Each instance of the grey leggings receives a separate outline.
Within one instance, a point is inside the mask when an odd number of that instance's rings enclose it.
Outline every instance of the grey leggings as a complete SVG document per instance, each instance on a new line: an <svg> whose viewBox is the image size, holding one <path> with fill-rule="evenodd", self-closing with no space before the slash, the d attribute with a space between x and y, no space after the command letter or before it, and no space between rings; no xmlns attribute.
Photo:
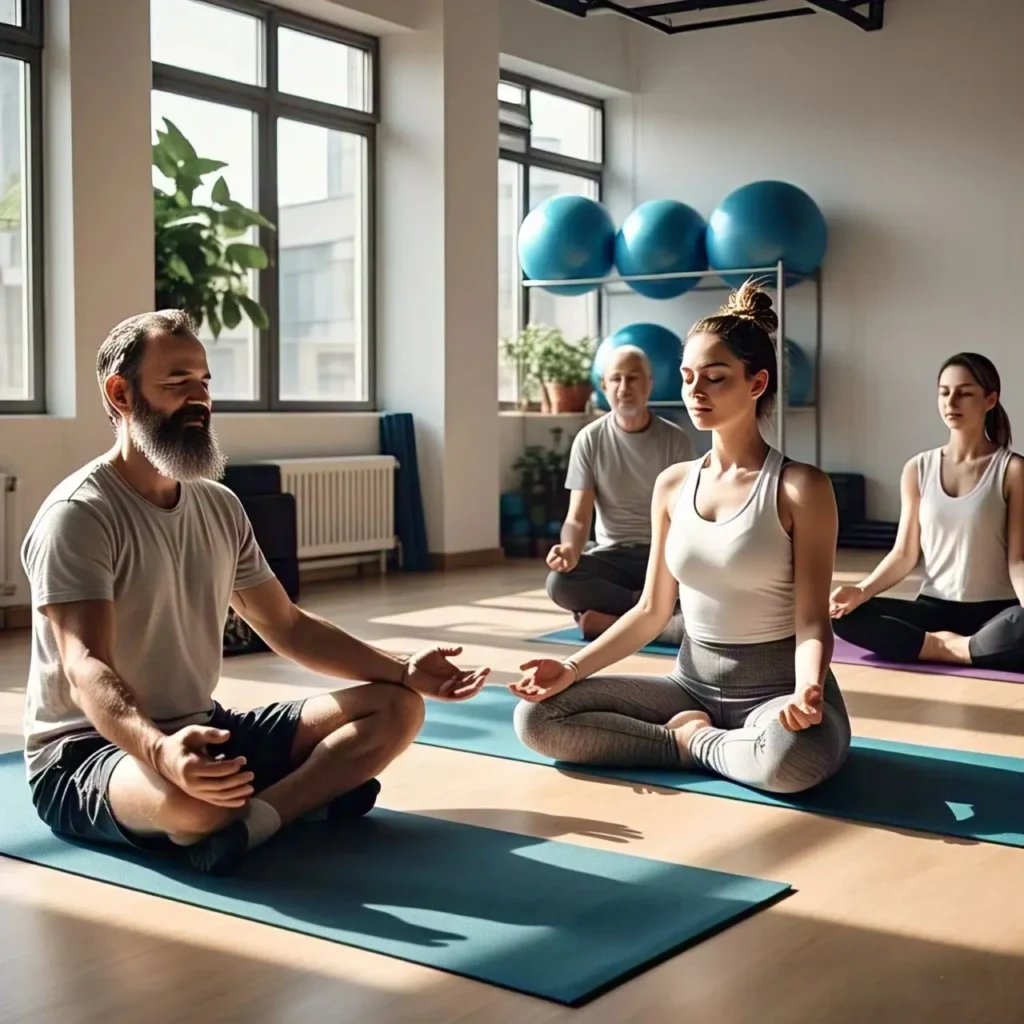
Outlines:
<svg viewBox="0 0 1024 1024"><path fill-rule="evenodd" d="M849 718L838 686L830 671L825 683L825 705L822 723L802 731L790 732L778 720L778 713L794 691L794 638L755 645L707 646L685 638L673 672L667 676L609 675L590 677L541 703L519 702L513 719L521 742L541 754L565 762L627 768L685 768L676 740L664 724L676 714L690 709L707 712L713 726L697 732L689 750L696 766L748 786L773 793L794 793L809 789L833 775L846 760L851 738Z"/></svg>

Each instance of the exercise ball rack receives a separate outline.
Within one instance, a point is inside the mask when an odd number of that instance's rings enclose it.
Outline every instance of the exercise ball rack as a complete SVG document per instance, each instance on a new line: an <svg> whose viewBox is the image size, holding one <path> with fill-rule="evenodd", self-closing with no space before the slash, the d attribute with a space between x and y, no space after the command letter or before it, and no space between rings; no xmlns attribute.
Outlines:
<svg viewBox="0 0 1024 1024"><path fill-rule="evenodd" d="M811 275L798 274L787 269L783 260L773 266L625 276L615 273L599 278L544 280L522 279L522 286L532 288L592 285L599 290L598 332L602 338L606 335L609 322L609 302L614 295L627 295L644 301L665 304L673 303L699 292L729 292L735 287L724 280L723 275L761 278L768 287L767 277L773 281L772 287L776 295L775 309L779 322L776 338L777 365L779 385L776 407L776 447L786 455L787 431L787 417L793 413L812 412L814 419L814 465L821 469L822 456L821 423L821 360L823 307L822 298L822 273L820 268ZM787 379L784 340L786 336L787 292L795 284L787 284L787 278L797 284L809 281L814 284L814 330L811 398L807 403L791 406L785 400ZM630 282L684 279L701 279L698 285L679 296L666 299L650 299L628 287ZM682 399L675 401L650 402L651 408L684 409Z"/></svg>

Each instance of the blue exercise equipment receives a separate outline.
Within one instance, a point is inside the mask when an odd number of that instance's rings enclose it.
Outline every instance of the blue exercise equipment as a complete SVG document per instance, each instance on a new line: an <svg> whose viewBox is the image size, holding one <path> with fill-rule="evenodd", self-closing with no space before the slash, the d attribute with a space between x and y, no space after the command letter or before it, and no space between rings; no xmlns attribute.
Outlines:
<svg viewBox="0 0 1024 1024"><path fill-rule="evenodd" d="M604 207L595 201L580 195L556 195L545 200L532 210L523 221L518 234L518 249L520 264L525 278L535 280L569 280L583 278L600 278L608 275L614 264L616 231L614 223ZM550 293L562 295L581 295L596 289L598 284L545 286Z"/></svg>
<svg viewBox="0 0 1024 1024"><path fill-rule="evenodd" d="M661 325L649 323L635 323L622 328L603 340L596 351L592 367L592 381L595 391L595 400L598 407L607 411L609 406L601 385L604 369L610 355L615 349L628 345L637 347L646 355L651 365L654 382L650 401L681 401L681 364L683 344L679 336Z"/></svg>
<svg viewBox="0 0 1024 1024"><path fill-rule="evenodd" d="M813 367L808 357L802 348L790 339L786 339L785 346L787 365L786 377L787 405L792 406L801 406L809 403L813 385Z"/></svg>
<svg viewBox="0 0 1024 1024"><path fill-rule="evenodd" d="M615 264L619 273L624 276L705 271L708 265L705 240L707 225L700 213L685 204L671 199L660 199L642 203L630 213L617 234L615 246ZM698 284L700 277L657 281L632 281L627 283L637 294L656 299L669 299L683 294Z"/></svg>
<svg viewBox="0 0 1024 1024"><path fill-rule="evenodd" d="M748 276L722 273L734 269L774 266L780 259L785 260L788 285L801 280L795 275L810 275L819 268L827 249L827 226L821 210L808 194L794 185L779 181L759 181L744 186L732 192L722 201L709 218L706 236L706 248L710 267L719 272L725 281L737 288Z"/></svg>

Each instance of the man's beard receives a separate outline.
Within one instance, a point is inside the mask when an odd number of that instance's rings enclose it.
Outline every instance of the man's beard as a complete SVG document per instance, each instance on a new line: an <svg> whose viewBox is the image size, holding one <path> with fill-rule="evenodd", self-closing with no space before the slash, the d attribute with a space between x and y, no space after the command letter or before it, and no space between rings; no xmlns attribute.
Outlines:
<svg viewBox="0 0 1024 1024"><path fill-rule="evenodd" d="M182 482L191 482L203 479L219 479L223 474L227 462L212 428L209 409L198 403L187 404L169 416L163 416L140 395L136 392L131 415L128 420L129 435L134 446L162 476ZM189 424L185 421L202 417L202 425Z"/></svg>

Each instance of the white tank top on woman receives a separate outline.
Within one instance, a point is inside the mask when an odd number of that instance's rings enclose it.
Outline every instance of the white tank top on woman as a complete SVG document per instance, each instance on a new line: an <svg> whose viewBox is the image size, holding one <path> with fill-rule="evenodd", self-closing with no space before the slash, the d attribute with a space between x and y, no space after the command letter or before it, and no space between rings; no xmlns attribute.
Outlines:
<svg viewBox="0 0 1024 1024"><path fill-rule="evenodd" d="M675 502L665 548L665 564L679 584L680 607L687 635L697 642L720 644L756 644L789 638L795 631L795 608L792 542L778 516L778 490L783 464L782 453L772 447L743 506L730 517L713 523L699 516L695 504L705 457L693 463Z"/></svg>
<svg viewBox="0 0 1024 1024"><path fill-rule="evenodd" d="M1009 578L1007 544L1007 504L1003 494L1006 469L1013 455L1012 449L1004 448L994 453L977 484L969 493L960 497L951 497L943 487L941 478L942 448L922 452L916 457L920 498L919 508L920 542L924 573L920 594L949 601L974 602L1016 599L1016 595Z"/></svg>

